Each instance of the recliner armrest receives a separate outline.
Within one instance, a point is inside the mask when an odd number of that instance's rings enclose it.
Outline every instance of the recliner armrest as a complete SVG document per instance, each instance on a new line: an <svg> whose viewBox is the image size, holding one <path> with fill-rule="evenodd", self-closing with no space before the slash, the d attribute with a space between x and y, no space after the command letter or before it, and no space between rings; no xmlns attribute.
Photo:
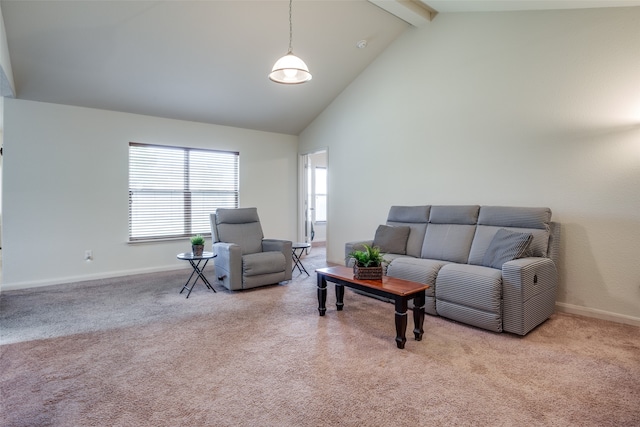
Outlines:
<svg viewBox="0 0 640 427"><path fill-rule="evenodd" d="M212 249L217 258L226 260L236 256L240 256L242 255L240 246L233 243L217 242L212 245Z"/></svg>
<svg viewBox="0 0 640 427"><path fill-rule="evenodd" d="M558 282L558 274L555 264L551 259L542 257L530 257L513 260L502 265L503 287L503 330L523 335L550 316L555 311L555 299Z"/></svg>
<svg viewBox="0 0 640 427"><path fill-rule="evenodd" d="M218 279L224 278L228 282L230 290L235 290L242 289L242 251L239 245L231 243L217 242L212 245L212 249L217 258L214 258L214 262L216 269L216 275Z"/></svg>
<svg viewBox="0 0 640 427"><path fill-rule="evenodd" d="M271 251L279 251L283 253L285 257L286 261L285 280L292 280L292 242L287 240L275 239L262 239L262 248L264 252Z"/></svg>

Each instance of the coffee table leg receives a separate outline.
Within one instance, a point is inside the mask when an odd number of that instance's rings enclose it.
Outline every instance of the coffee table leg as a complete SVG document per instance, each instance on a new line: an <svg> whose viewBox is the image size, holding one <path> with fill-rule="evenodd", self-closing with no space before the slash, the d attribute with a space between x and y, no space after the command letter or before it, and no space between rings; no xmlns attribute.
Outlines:
<svg viewBox="0 0 640 427"><path fill-rule="evenodd" d="M344 298L345 288L343 285L337 284L335 285L336 297L336 303L337 311L342 311L344 305L343 300Z"/></svg>
<svg viewBox="0 0 640 427"><path fill-rule="evenodd" d="M417 341L421 341L424 332L423 327L424 320L425 314L424 307L425 309L425 291L422 291L415 297L414 302L413 314L414 320L414 336Z"/></svg>
<svg viewBox="0 0 640 427"><path fill-rule="evenodd" d="M317 293L319 306L318 309L320 316L324 316L326 311L327 284L326 278L323 275L319 274L317 276Z"/></svg>
<svg viewBox="0 0 640 427"><path fill-rule="evenodd" d="M398 348L403 349L405 345L406 341L407 315L407 310L408 306L407 301L405 298L398 297L395 301L395 319L396 331L397 335L395 340Z"/></svg>

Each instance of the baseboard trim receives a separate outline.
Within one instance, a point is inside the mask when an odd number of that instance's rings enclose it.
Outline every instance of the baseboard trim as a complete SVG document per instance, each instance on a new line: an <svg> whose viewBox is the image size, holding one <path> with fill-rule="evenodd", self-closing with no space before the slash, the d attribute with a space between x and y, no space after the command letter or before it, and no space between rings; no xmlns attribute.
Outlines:
<svg viewBox="0 0 640 427"><path fill-rule="evenodd" d="M107 279L127 276L132 275L151 273L161 272L191 268L187 262L183 265L175 265L160 267L114 271L89 275L73 276L53 280L47 279L35 281L11 283L4 283L0 285L0 292L47 286L81 282L86 281Z"/></svg>
<svg viewBox="0 0 640 427"><path fill-rule="evenodd" d="M636 326L640 326L640 318L621 314L614 313L602 310L569 304L560 302L556 302L556 311L562 312L610 321Z"/></svg>

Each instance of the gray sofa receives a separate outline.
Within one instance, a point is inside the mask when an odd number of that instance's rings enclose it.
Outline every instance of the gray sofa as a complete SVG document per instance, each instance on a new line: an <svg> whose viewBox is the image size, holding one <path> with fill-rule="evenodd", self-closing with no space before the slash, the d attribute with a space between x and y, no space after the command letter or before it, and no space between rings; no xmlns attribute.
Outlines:
<svg viewBox="0 0 640 427"><path fill-rule="evenodd" d="M558 278L557 265L559 253L560 224L551 221L551 209L545 208L487 206L391 206L386 224L379 226L372 240L345 243L345 259L348 266L354 265L348 254L366 244L379 246L385 253L386 275L432 285L427 294L425 312L496 332L507 332L524 335L548 318L554 311Z"/></svg>

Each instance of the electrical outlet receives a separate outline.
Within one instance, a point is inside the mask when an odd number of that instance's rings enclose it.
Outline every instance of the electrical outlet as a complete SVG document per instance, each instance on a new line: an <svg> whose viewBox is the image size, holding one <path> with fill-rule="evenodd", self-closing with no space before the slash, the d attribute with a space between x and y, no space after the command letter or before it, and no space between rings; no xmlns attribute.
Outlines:
<svg viewBox="0 0 640 427"><path fill-rule="evenodd" d="M87 250L85 251L85 255L84 257L85 261L89 261L93 260L93 255L92 250Z"/></svg>

